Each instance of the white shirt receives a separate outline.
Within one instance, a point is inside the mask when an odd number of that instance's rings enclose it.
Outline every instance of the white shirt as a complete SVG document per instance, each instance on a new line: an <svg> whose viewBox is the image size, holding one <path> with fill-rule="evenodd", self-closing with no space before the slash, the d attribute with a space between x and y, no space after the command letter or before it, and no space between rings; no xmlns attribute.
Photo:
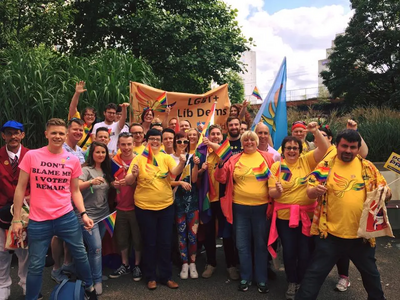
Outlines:
<svg viewBox="0 0 400 300"><path fill-rule="evenodd" d="M95 136L96 133L98 128L103 127L109 128L108 129L110 136L110 141L107 146L108 146L109 154L113 156L117 153L117 147L118 137L121 131L121 129L119 126L119 122L115 122L110 125L108 125L103 121L104 122L96 123L94 126L93 131L92 131Z"/></svg>
<svg viewBox="0 0 400 300"><path fill-rule="evenodd" d="M12 163L15 158L16 155L20 161L21 153L21 145L20 145L18 150L17 153L14 153L8 150L7 145L6 147L6 151L9 157L10 163Z"/></svg>

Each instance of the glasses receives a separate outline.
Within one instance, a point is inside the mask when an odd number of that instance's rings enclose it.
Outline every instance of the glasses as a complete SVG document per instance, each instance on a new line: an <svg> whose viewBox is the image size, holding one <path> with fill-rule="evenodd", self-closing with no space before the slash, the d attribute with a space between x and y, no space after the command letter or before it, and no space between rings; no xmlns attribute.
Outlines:
<svg viewBox="0 0 400 300"><path fill-rule="evenodd" d="M299 147L293 147L289 146L284 148L289 151L293 150L294 151L298 151L299 149Z"/></svg>
<svg viewBox="0 0 400 300"><path fill-rule="evenodd" d="M185 144L185 145L189 144L189 141L187 140L177 140L176 143L179 144Z"/></svg>
<svg viewBox="0 0 400 300"><path fill-rule="evenodd" d="M116 112L106 111L107 114L114 115L116 114Z"/></svg>
<svg viewBox="0 0 400 300"><path fill-rule="evenodd" d="M155 126L162 126L162 123L152 123L153 128Z"/></svg>
<svg viewBox="0 0 400 300"><path fill-rule="evenodd" d="M120 137L133 137L133 134L128 132L122 132L124 133L120 133L119 136Z"/></svg>
<svg viewBox="0 0 400 300"><path fill-rule="evenodd" d="M22 135L20 134L23 132L12 132L6 131L4 132L5 136L9 137Z"/></svg>
<svg viewBox="0 0 400 300"><path fill-rule="evenodd" d="M161 138L157 138L151 137L147 139L150 141L155 142L161 142Z"/></svg>
<svg viewBox="0 0 400 300"><path fill-rule="evenodd" d="M135 135L141 135L145 133L142 131L140 132L133 132L130 134Z"/></svg>
<svg viewBox="0 0 400 300"><path fill-rule="evenodd" d="M327 134L322 133L323 136L326 137L327 137Z"/></svg>

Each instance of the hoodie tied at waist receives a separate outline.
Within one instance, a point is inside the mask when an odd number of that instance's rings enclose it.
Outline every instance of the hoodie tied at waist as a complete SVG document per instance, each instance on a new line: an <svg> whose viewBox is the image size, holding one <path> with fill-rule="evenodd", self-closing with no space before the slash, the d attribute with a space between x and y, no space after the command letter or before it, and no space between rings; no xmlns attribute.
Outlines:
<svg viewBox="0 0 400 300"><path fill-rule="evenodd" d="M268 242L268 250L275 259L278 256L272 246L278 237L278 233L276 225L277 211L284 209L289 209L290 211L289 228L295 228L299 226L300 219L302 223L302 233L307 236L310 236L311 220L307 213L313 213L316 206L317 202L310 205L285 204L284 204L274 201L274 208L273 212L271 225Z"/></svg>

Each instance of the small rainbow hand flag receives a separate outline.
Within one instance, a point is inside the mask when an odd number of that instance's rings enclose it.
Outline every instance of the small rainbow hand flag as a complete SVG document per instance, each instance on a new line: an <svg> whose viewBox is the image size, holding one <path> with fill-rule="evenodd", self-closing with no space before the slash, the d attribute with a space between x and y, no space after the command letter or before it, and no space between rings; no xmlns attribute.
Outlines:
<svg viewBox="0 0 400 300"><path fill-rule="evenodd" d="M284 180L289 182L291 180L292 174L289 168L285 163L281 163L280 172L283 173L282 178Z"/></svg>
<svg viewBox="0 0 400 300"><path fill-rule="evenodd" d="M100 221L104 223L104 224L111 237L113 236L114 228L115 228L115 224L117 213L117 211L115 211L109 215L102 220Z"/></svg>
<svg viewBox="0 0 400 300"><path fill-rule="evenodd" d="M312 172L311 172L310 176L315 176L316 180L321 183L325 183L327 180L329 174L330 168L330 167L322 165L320 165L316 167L316 169Z"/></svg>
<svg viewBox="0 0 400 300"><path fill-rule="evenodd" d="M158 102L162 105L166 105L167 97L167 96L166 92L162 93L156 100Z"/></svg>
<svg viewBox="0 0 400 300"><path fill-rule="evenodd" d="M155 156L154 156L150 146L148 144L147 146L143 152L142 155L147 158L147 163L150 164L155 165L153 166L158 166L158 164L156 160Z"/></svg>
<svg viewBox="0 0 400 300"><path fill-rule="evenodd" d="M266 181L270 178L271 174L271 173L265 161L263 161L258 168L253 168L253 172L258 182L259 181Z"/></svg>
<svg viewBox="0 0 400 300"><path fill-rule="evenodd" d="M227 138L215 152L221 159L224 162L232 156L232 153L229 141Z"/></svg>
<svg viewBox="0 0 400 300"><path fill-rule="evenodd" d="M253 96L260 100L262 100L260 93L257 87L255 86L253 91L252 94Z"/></svg>

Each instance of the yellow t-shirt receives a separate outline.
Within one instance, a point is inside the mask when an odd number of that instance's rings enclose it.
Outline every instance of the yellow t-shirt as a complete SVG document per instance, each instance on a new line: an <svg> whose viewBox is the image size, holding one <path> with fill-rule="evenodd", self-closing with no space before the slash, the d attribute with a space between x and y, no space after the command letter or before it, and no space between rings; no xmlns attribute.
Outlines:
<svg viewBox="0 0 400 300"><path fill-rule="evenodd" d="M91 134L83 146L81 146L84 141L85 141L86 137L89 133L90 129L95 125L93 123L92 126L88 127L85 122L84 126L84 130L83 135L79 142L78 141L78 146L80 146L84 152L87 151L88 148L92 142ZM73 118L81 119L80 113L78 111L71 117L69 117L69 120Z"/></svg>
<svg viewBox="0 0 400 300"><path fill-rule="evenodd" d="M133 153L137 155L141 155L143 152L145 148L146 147L142 144L139 146L134 146L133 149Z"/></svg>
<svg viewBox="0 0 400 300"><path fill-rule="evenodd" d="M250 154L243 153L239 160L235 166L233 175L234 181L233 202L237 204L252 206L260 205L268 203L268 188L267 181L258 181L252 169L260 166L264 160L261 154L257 152L254 153Z"/></svg>
<svg viewBox="0 0 400 300"><path fill-rule="evenodd" d="M332 159L333 157L337 155L337 149L335 145L331 145L327 150L327 151L323 159L324 160L328 160L328 161Z"/></svg>
<svg viewBox="0 0 400 300"><path fill-rule="evenodd" d="M195 149L191 149L189 152L190 155L193 155L195 153L196 147Z"/></svg>
<svg viewBox="0 0 400 300"><path fill-rule="evenodd" d="M210 178L216 194L215 197L211 198L210 201L210 202L214 202L219 200L219 182L216 181L214 177L214 174L217 167L218 167L219 159L218 155L217 155L213 152L207 156L208 169L207 170L209 174Z"/></svg>
<svg viewBox="0 0 400 300"><path fill-rule="evenodd" d="M156 211L161 210L173 204L173 196L169 178L169 172L176 166L176 162L170 155L160 152L155 156L158 166L156 166L147 163L147 158L142 155L136 156L132 161L127 173L132 174L132 169L135 164L138 165L139 170L139 174L137 178L137 185L134 196L135 201L135 205L142 209Z"/></svg>
<svg viewBox="0 0 400 300"><path fill-rule="evenodd" d="M330 172L326 186L328 190L327 199L327 223L328 233L341 238L352 239L357 238L357 233L366 195L365 184L362 175L362 164L360 160L356 158L351 163L346 163L336 158ZM309 185L314 186L318 184L314 177L310 177Z"/></svg>
<svg viewBox="0 0 400 300"><path fill-rule="evenodd" d="M307 177L316 166L317 164L314 158L314 151L311 151L299 157L299 158L295 164L290 164L284 160L283 161L288 167L292 175L289 181L284 180L283 177L284 173L282 171L279 176L283 189L282 197L273 200L277 202L284 204L311 205L317 200L315 199L310 199L306 194L308 177ZM275 187L277 178L273 176L279 175L280 162L275 162L271 168L271 172L273 175L268 182L268 187ZM277 218L284 220L290 220L290 213L289 209L282 209L277 212ZM313 213L309 213L310 217L312 217Z"/></svg>

